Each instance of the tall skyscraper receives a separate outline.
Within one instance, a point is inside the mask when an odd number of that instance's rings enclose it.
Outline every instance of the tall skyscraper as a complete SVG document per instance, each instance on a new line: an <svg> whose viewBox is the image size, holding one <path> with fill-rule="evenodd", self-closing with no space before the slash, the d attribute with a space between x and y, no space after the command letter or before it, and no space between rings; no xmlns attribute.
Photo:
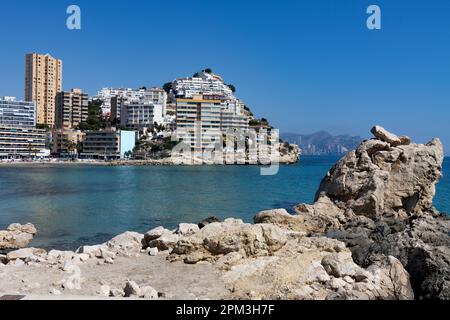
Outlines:
<svg viewBox="0 0 450 320"><path fill-rule="evenodd" d="M58 92L62 91L62 61L54 58L48 54L44 55L35 53L26 55L25 93L25 100L35 102L36 106L37 124L46 124L52 127L55 126L55 109L56 103L55 99Z"/></svg>

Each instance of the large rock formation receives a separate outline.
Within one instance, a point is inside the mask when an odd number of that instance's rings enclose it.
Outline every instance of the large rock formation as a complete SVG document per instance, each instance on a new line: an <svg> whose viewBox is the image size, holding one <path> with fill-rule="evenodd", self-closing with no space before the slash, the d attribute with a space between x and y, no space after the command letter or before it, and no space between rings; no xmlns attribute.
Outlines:
<svg viewBox="0 0 450 320"><path fill-rule="evenodd" d="M435 194L435 185L442 176L442 165L444 154L442 143L437 138L425 145L411 144L409 138L404 137L400 138L380 127L376 127L371 131L379 138L363 142L356 151L352 151L335 165L322 182L316 196L317 200L323 192L339 207L343 209L352 209L355 214L366 216L373 219L404 219L412 215L426 212L432 208L432 201Z"/></svg>
<svg viewBox="0 0 450 320"><path fill-rule="evenodd" d="M32 241L34 236L37 232L35 226L29 223L24 225L18 224L12 224L5 230L0 230L0 251L12 250L17 249L25 248Z"/></svg>
<svg viewBox="0 0 450 320"><path fill-rule="evenodd" d="M432 207L436 184L442 176L443 146L437 138L426 145L412 144L408 137L399 137L378 126L371 129L376 138L362 143L357 150L351 152L336 164L323 180L317 193L316 202L312 205L301 204L294 209L299 216L291 216L285 213L262 213L255 218L255 222L273 223L297 231L304 231L311 235L317 234L343 241L352 252L353 260L362 267L368 267L372 262L374 257L385 256L395 256L411 275L411 283L417 299L450 299L450 221Z"/></svg>
<svg viewBox="0 0 450 320"><path fill-rule="evenodd" d="M158 228L148 233L151 237L150 246L172 247L172 253L169 257L170 261L182 260L188 264L210 262L218 268L230 290L229 298L240 299L413 299L414 295L409 282L409 276L399 261L391 256L373 256L371 263L364 268L360 267L353 261L351 251L340 241L323 237L307 237L305 233L283 228L280 220L280 227L271 223L247 224L235 219L228 219L221 223L217 222L210 224L190 235L180 237L175 244L168 237L167 231L163 232ZM273 212L267 211L259 214L255 220L278 216L288 218L288 214L280 210Z"/></svg>

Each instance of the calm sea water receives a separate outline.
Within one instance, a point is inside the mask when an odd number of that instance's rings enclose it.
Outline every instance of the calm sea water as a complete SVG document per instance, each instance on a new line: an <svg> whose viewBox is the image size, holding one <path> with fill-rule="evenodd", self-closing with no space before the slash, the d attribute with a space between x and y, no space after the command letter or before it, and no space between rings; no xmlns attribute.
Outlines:
<svg viewBox="0 0 450 320"><path fill-rule="evenodd" d="M238 217L250 222L255 214L261 210L273 208L284 208L291 210L294 205L302 202L311 203L322 178L338 159L334 157L304 157L299 165L281 167L279 174L275 176L261 176L259 168L250 166L182 167L103 167L81 166L17 167L0 167L0 230L15 222L25 223L30 222L37 226L38 234L32 244L37 247L67 249L74 249L81 244L97 244L109 239L113 236L128 230L145 232L154 227L162 225L172 229L180 222L188 222L197 223L207 216L228 217ZM444 178L439 185L435 204L440 211L450 212L450 159L446 158L444 165Z"/></svg>

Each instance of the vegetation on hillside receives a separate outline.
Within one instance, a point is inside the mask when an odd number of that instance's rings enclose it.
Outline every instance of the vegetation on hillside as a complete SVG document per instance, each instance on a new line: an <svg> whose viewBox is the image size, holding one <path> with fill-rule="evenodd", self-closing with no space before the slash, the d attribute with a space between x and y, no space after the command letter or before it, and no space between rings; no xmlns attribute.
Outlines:
<svg viewBox="0 0 450 320"><path fill-rule="evenodd" d="M101 108L102 102L101 100L94 100L89 102L88 109L88 117L86 121L79 124L79 130L88 130L97 131L101 129L104 129L111 126L111 121L103 117Z"/></svg>

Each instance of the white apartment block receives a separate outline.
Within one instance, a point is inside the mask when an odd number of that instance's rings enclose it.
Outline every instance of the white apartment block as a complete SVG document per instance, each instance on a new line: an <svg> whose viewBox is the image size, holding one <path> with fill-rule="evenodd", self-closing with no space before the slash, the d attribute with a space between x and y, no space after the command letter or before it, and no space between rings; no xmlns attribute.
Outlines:
<svg viewBox="0 0 450 320"><path fill-rule="evenodd" d="M176 97L191 98L195 95L199 95L200 94L212 96L214 95L221 96L227 100L233 100L234 96L232 90L225 84L220 76L214 74L210 74L205 72L199 72L196 77L180 78L173 81L172 87L176 96Z"/></svg>
<svg viewBox="0 0 450 320"><path fill-rule="evenodd" d="M128 100L124 102L121 106L120 115L120 123L122 127L129 129L139 130L147 128L152 128L154 125L154 103L141 99L138 100Z"/></svg>
<svg viewBox="0 0 450 320"><path fill-rule="evenodd" d="M148 89L141 89L121 88L117 89L111 88L104 88L98 93L97 98L103 100L102 110L104 114L110 114L112 119L121 119L121 108L124 103L134 103L141 101L144 103L149 103L153 104L156 110L154 113L155 122L162 123L162 122L166 114L167 94L163 89L155 87Z"/></svg>
<svg viewBox="0 0 450 320"><path fill-rule="evenodd" d="M219 143L222 136L221 127L221 100L215 100L209 99L201 95L194 95L192 98L188 99L181 98L177 99L177 116L176 121L177 135L177 139L181 139L195 151L201 151L210 147L216 143Z"/></svg>
<svg viewBox="0 0 450 320"><path fill-rule="evenodd" d="M175 97L189 99L196 95L213 96L218 100L223 100L222 108L229 110L238 115L243 115L245 104L236 97L234 95L229 86L225 84L222 78L218 75L208 73L204 71L197 73L195 77L181 78L175 80L172 84Z"/></svg>

